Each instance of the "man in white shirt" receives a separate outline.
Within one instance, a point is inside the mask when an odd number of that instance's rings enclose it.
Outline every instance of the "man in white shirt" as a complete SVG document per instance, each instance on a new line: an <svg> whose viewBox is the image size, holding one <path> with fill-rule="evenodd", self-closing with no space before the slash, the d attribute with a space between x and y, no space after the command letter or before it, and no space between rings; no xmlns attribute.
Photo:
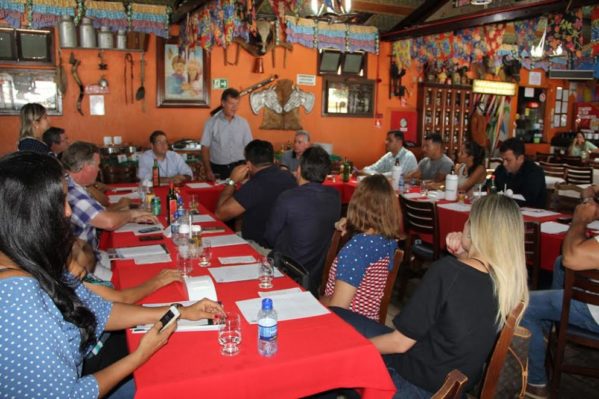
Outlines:
<svg viewBox="0 0 599 399"><path fill-rule="evenodd" d="M230 88L224 91L221 97L222 110L218 112L206 122L201 140L201 147L202 160L208 180L213 181L218 177L222 179L229 178L231 172L235 166L245 163L244 152L245 146L253 140L251 131L248 122L240 116L236 115L240 100L240 94L237 90Z"/></svg>
<svg viewBox="0 0 599 399"><path fill-rule="evenodd" d="M367 174L384 173L391 172L393 167L398 159L403 175L407 174L417 169L417 161L415 155L410 151L404 147L404 136L403 132L396 130L388 132L385 142L387 153L380 158L377 162L364 168L363 172Z"/></svg>
<svg viewBox="0 0 599 399"><path fill-rule="evenodd" d="M176 185L193 178L193 173L191 169L185 162L182 156L173 151L168 150L168 140L166 134L162 131L158 130L153 132L150 136L151 149L144 152L138 162L138 170L137 175L140 181L148 180L152 180L152 169L155 161L157 161L161 183L167 183L172 180Z"/></svg>

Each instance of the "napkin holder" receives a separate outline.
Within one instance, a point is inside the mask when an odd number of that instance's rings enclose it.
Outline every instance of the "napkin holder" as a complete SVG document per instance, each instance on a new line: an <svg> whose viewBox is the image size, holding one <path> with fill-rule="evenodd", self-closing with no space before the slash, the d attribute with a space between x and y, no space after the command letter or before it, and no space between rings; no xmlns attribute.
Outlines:
<svg viewBox="0 0 599 399"><path fill-rule="evenodd" d="M205 276L188 277L184 278L185 285L188 293L188 299L191 301L196 301L205 298L215 301L217 301L217 296L214 283L210 276L204 275Z"/></svg>

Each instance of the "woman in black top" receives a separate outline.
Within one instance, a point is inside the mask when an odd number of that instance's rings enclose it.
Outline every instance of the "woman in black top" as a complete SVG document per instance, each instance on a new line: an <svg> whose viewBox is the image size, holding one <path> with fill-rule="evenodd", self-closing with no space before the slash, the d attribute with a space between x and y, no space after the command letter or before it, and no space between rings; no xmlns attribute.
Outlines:
<svg viewBox="0 0 599 399"><path fill-rule="evenodd" d="M46 144L41 139L44 132L50 127L48 115L45 107L37 103L29 103L22 107L20 112L21 126L19 141L17 147L19 151L31 151L44 154L48 154L50 150Z"/></svg>
<svg viewBox="0 0 599 399"><path fill-rule="evenodd" d="M468 378L467 388L474 385L481 376L484 363L492 350L497 334L512 309L521 301L528 301L527 279L524 250L524 230L522 217L516 203L507 197L496 195L491 195L476 201L473 205L469 219L461 233L450 233L447 238L447 249L457 257L445 257L432 264L413 296L393 321L394 330L343 309L334 309L337 313L372 341L380 351L398 390L395 398L428 398L441 387L447 374L454 369L460 369Z"/></svg>

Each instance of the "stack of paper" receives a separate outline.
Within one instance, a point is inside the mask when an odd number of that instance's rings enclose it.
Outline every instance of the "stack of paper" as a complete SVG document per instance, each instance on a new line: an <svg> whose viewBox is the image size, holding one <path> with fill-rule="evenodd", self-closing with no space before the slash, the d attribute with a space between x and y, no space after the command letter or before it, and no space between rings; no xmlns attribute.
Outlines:
<svg viewBox="0 0 599 399"><path fill-rule="evenodd" d="M526 216L537 218L541 218L550 216L554 216L559 215L559 213L547 210L534 208L528 208L524 207L522 208L521 209L521 213Z"/></svg>
<svg viewBox="0 0 599 399"><path fill-rule="evenodd" d="M331 312L319 302L308 290L304 292L272 296L273 306L277 313L279 321L291 320L296 319L313 317L327 314ZM257 315L261 307L262 298L255 298L253 299L238 301L236 303L244 317L250 324L257 324Z"/></svg>
<svg viewBox="0 0 599 399"><path fill-rule="evenodd" d="M236 245L247 244L247 241L240 237L234 234L230 234L228 235L224 235L213 237L209 239L213 248L218 247L229 246Z"/></svg>
<svg viewBox="0 0 599 399"><path fill-rule="evenodd" d="M196 321L181 319L177 320L177 327L176 332L208 331L214 331L219 329L219 325L213 325L211 320L204 319ZM144 333L152 328L153 324L145 324L143 325L139 325L132 329L132 333ZM149 307L153 307L170 306L172 303L156 303L154 304L144 304L143 306ZM194 301L185 301L180 303L184 306L189 306L196 302Z"/></svg>
<svg viewBox="0 0 599 399"><path fill-rule="evenodd" d="M135 264L138 265L152 264L161 263L167 263L172 262L172 259L169 254L162 254L160 255L139 256L133 258Z"/></svg>
<svg viewBox="0 0 599 399"><path fill-rule="evenodd" d="M137 265L147 264L171 262L172 260L166 248L162 245L151 245L147 246L141 246L115 249L116 257L127 259L133 259Z"/></svg>
<svg viewBox="0 0 599 399"><path fill-rule="evenodd" d="M252 280L257 280L259 275L260 263L249 264L232 266L214 267L209 269L210 274L212 275L216 282L221 283L234 282ZM281 277L284 276L276 267L274 270L274 278Z"/></svg>
<svg viewBox="0 0 599 399"><path fill-rule="evenodd" d="M186 184L189 188L194 189L198 189L209 188L213 187L211 184L203 182L198 182L194 183L188 183Z"/></svg>

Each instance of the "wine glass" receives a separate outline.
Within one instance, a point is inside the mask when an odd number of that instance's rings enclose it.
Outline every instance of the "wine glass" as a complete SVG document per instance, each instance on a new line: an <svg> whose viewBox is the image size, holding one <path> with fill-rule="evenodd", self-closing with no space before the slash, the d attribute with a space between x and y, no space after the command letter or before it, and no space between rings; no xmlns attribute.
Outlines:
<svg viewBox="0 0 599 399"><path fill-rule="evenodd" d="M221 346L221 354L225 356L235 356L240 352L239 347L242 337L240 315L234 312L226 312L218 331L218 341Z"/></svg>
<svg viewBox="0 0 599 399"><path fill-rule="evenodd" d="M261 258L261 262L259 272L259 287L263 289L269 289L273 287L272 283L274 272L274 267L272 263L272 259L265 256Z"/></svg>

